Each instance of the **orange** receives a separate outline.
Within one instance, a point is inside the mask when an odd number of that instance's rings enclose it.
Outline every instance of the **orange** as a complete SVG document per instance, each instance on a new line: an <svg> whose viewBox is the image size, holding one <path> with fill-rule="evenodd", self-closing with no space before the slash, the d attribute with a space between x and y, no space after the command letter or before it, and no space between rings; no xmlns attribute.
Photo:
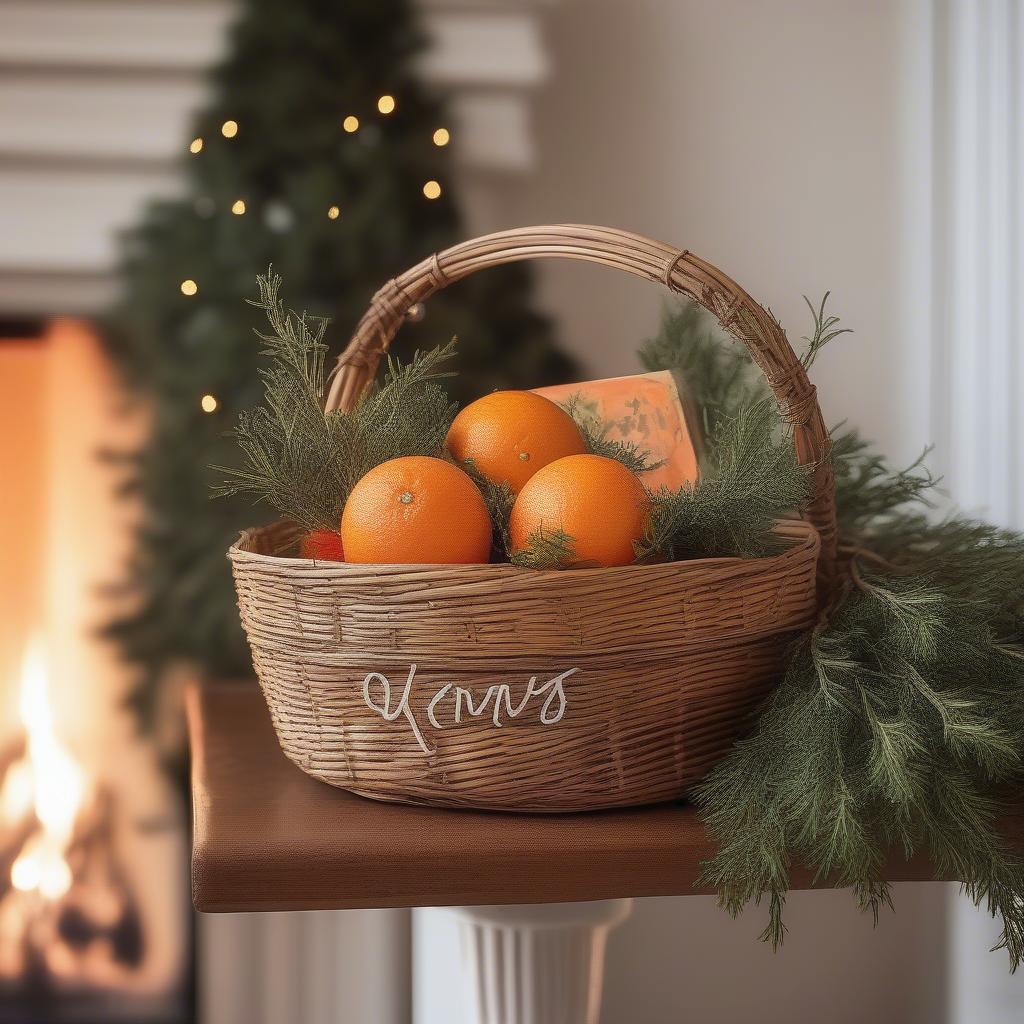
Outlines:
<svg viewBox="0 0 1024 1024"><path fill-rule="evenodd" d="M455 417L446 440L447 449L459 464L469 463L490 480L497 483L506 482L516 494L536 472L557 459L586 452L586 445L578 428L570 415L550 400L531 392L519 391L504 391L490 394L467 406Z"/></svg>
<svg viewBox="0 0 1024 1024"><path fill-rule="evenodd" d="M487 508L480 491L467 474L452 464L438 458L413 456L389 460L374 468L359 480L350 493L341 517L341 538L347 562L353 563L406 564L467 564L488 562L491 548L491 523Z"/></svg>
<svg viewBox="0 0 1024 1024"><path fill-rule="evenodd" d="M634 542L642 539L650 520L650 500L638 477L619 462L602 456L584 454L566 457L553 462L537 472L522 489L515 502L510 516L509 531L513 553L529 548L531 534L541 530L548 533L561 529L572 538L574 560L606 566L626 565L635 561Z"/></svg>

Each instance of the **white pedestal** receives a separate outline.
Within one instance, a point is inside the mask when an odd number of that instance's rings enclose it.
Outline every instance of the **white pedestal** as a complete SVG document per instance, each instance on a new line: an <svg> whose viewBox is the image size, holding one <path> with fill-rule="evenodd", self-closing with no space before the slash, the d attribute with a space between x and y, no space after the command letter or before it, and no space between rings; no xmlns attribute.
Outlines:
<svg viewBox="0 0 1024 1024"><path fill-rule="evenodd" d="M633 900L618 899L586 903L451 908L459 923L467 1017L474 1024L597 1024L600 1009L606 939L610 930L630 915Z"/></svg>

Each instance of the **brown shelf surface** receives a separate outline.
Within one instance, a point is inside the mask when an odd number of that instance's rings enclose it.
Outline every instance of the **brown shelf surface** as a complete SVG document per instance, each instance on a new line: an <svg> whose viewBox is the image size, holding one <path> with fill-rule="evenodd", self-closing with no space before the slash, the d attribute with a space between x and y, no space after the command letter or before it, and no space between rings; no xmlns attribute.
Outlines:
<svg viewBox="0 0 1024 1024"><path fill-rule="evenodd" d="M267 911L558 902L622 897L694 894L699 863L713 852L695 809L684 804L571 815L525 815L428 809L381 803L354 796L306 776L280 753L263 697L255 683L215 683L193 686L187 700L192 751L193 835L193 892L196 909L208 912ZM894 881L930 879L931 871L925 861L894 859L887 875ZM796 874L794 888L809 887L810 878Z"/></svg>

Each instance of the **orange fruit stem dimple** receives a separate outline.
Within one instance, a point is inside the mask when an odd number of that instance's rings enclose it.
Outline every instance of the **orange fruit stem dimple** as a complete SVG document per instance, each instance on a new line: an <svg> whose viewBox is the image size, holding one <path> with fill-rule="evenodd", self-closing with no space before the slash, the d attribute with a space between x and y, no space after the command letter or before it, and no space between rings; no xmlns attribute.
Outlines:
<svg viewBox="0 0 1024 1024"><path fill-rule="evenodd" d="M341 517L341 538L347 562L367 564L472 564L488 562L491 548L491 523L487 508L480 491L467 474L450 463L438 458L414 456L388 460L367 473L352 489Z"/></svg>
<svg viewBox="0 0 1024 1024"><path fill-rule="evenodd" d="M602 456L585 454L569 456L552 462L536 473L521 490L511 512L509 531L513 553L528 549L531 535L539 531L550 533L561 529L572 538L574 560L606 566L628 565L635 561L634 543L644 536L650 521L650 499L638 477L619 462Z"/></svg>
<svg viewBox="0 0 1024 1024"><path fill-rule="evenodd" d="M485 396L463 409L454 420L447 436L446 448L459 464L471 464L482 474L495 483L506 483L517 494L535 473L558 458L586 453L585 441L572 417L553 402L532 392L518 391L501 391Z"/></svg>

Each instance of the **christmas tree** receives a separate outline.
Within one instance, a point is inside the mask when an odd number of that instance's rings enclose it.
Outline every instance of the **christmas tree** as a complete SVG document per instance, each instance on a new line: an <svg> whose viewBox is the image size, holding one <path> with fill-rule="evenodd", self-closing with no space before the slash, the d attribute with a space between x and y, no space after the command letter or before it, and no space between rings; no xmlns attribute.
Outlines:
<svg viewBox="0 0 1024 1024"><path fill-rule="evenodd" d="M340 349L377 287L412 263L464 236L450 190L450 128L444 104L418 81L414 61L425 43L406 0L247 0L229 40L228 55L213 74L212 99L195 119L193 141L183 147L187 186L182 197L153 203L124 241L121 296L105 322L106 339L131 391L151 404L152 426L147 445L128 457L129 486L140 496L144 509L126 582L134 597L131 613L110 624L109 633L139 672L138 708L146 716L168 668L184 661L213 676L249 674L250 657L240 630L225 551L239 530L271 515L242 498L210 502L211 465L230 465L239 455L228 433L240 411L255 405L260 398L258 316L243 301L256 296L256 277L271 264L285 276L293 305L332 318L331 342ZM572 377L572 363L552 345L549 323L531 307L529 274L519 265L476 275L432 300L423 320L404 327L399 344L408 351L460 337L458 398L473 397L496 387L535 386Z"/></svg>

